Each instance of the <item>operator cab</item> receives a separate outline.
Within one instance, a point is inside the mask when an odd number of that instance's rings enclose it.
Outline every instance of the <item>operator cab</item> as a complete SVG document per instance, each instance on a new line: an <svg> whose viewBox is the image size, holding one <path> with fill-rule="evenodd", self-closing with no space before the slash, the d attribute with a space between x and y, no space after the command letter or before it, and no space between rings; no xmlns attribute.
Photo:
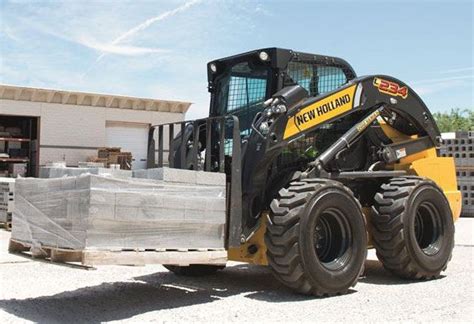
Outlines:
<svg viewBox="0 0 474 324"><path fill-rule="evenodd" d="M211 117L231 114L239 117L241 133L244 136L250 134L251 124L256 114L262 110L262 103L278 91L287 86L297 84L306 89L310 96L314 97L333 90L341 86L357 76L354 71L346 61L333 57L296 52L291 50L276 48L266 48L252 51L245 53L208 62L208 89L211 94L210 113Z"/></svg>
<svg viewBox="0 0 474 324"><path fill-rule="evenodd" d="M253 122L259 112L263 111L263 103L273 95L285 87L295 85L303 87L308 93L310 97L315 97L337 89L356 77L354 70L345 60L335 57L297 52L288 49L272 48L265 48L212 61L207 64L208 78L208 88L211 95L209 117L231 115L238 116L242 141L251 136ZM326 124L317 130L305 135L294 141L288 147L275 161L276 165L273 169L280 171L273 176L278 179L283 179L282 174L289 174L307 164L351 127L360 116L353 115L338 120L331 124ZM230 126L226 131L225 151L227 156L231 154L230 136ZM349 163L348 168L354 169L360 166Z"/></svg>

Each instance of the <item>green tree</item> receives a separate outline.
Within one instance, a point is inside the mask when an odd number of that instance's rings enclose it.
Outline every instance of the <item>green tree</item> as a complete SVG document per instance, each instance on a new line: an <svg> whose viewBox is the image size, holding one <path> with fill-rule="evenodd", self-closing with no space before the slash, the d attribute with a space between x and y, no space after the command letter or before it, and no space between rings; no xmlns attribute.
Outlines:
<svg viewBox="0 0 474 324"><path fill-rule="evenodd" d="M448 113L434 113L433 116L441 132L448 132L461 131L474 130L474 111L471 109L464 109L454 108Z"/></svg>

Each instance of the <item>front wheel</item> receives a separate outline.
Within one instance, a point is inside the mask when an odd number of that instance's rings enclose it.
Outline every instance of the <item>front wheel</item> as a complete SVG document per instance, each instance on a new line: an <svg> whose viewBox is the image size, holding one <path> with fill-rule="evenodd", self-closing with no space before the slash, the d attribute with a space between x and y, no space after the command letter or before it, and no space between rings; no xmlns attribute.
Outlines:
<svg viewBox="0 0 474 324"><path fill-rule="evenodd" d="M360 205L349 189L340 183L334 181L319 179L308 179L291 183L289 188L280 190L278 199L273 200L271 207L271 222L268 226L265 236L268 261L271 269L277 279L287 286L299 293L318 296L340 294L345 293L350 287L355 285L362 271L367 251L367 237L365 223Z"/></svg>

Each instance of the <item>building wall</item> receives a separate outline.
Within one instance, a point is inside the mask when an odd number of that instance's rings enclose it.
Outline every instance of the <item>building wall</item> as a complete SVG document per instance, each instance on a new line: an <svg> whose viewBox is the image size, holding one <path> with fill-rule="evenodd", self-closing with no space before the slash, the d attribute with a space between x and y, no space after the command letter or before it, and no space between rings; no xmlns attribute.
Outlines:
<svg viewBox="0 0 474 324"><path fill-rule="evenodd" d="M106 146L106 121L112 121L137 123L146 124L159 124L184 120L184 113L150 111L73 105L0 99L0 114L7 115L27 116L40 117L40 164L43 165L51 161L62 161L64 157L68 165L76 166L78 161L86 161L87 157L96 155L96 148Z"/></svg>

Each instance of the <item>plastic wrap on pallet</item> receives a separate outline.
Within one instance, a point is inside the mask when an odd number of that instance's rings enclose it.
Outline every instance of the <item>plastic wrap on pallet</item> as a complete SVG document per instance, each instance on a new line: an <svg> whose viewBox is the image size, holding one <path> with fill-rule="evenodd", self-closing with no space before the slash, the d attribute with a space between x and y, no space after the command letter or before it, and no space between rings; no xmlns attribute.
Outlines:
<svg viewBox="0 0 474 324"><path fill-rule="evenodd" d="M47 247L78 249L122 250L127 249L207 249L224 248L225 208L225 180L218 185L201 185L182 183L168 183L161 181L142 179L119 179L98 175L85 174L74 177L67 177L52 179L39 179L29 178L17 179L16 188L16 201L13 217L12 239L29 243L38 248Z"/></svg>
<svg viewBox="0 0 474 324"><path fill-rule="evenodd" d="M164 181L168 183L183 183L201 185L218 185L225 184L226 179L226 175L223 173L215 173L200 171L189 170L185 170L169 168L154 168L150 169L133 170L133 178L142 178L149 179L160 180Z"/></svg>
<svg viewBox="0 0 474 324"><path fill-rule="evenodd" d="M112 169L100 167L81 167L77 168L71 167L40 167L39 178L58 178L65 177L78 176L82 174L90 174L110 176L117 178L127 179L132 177L132 171L128 170Z"/></svg>

